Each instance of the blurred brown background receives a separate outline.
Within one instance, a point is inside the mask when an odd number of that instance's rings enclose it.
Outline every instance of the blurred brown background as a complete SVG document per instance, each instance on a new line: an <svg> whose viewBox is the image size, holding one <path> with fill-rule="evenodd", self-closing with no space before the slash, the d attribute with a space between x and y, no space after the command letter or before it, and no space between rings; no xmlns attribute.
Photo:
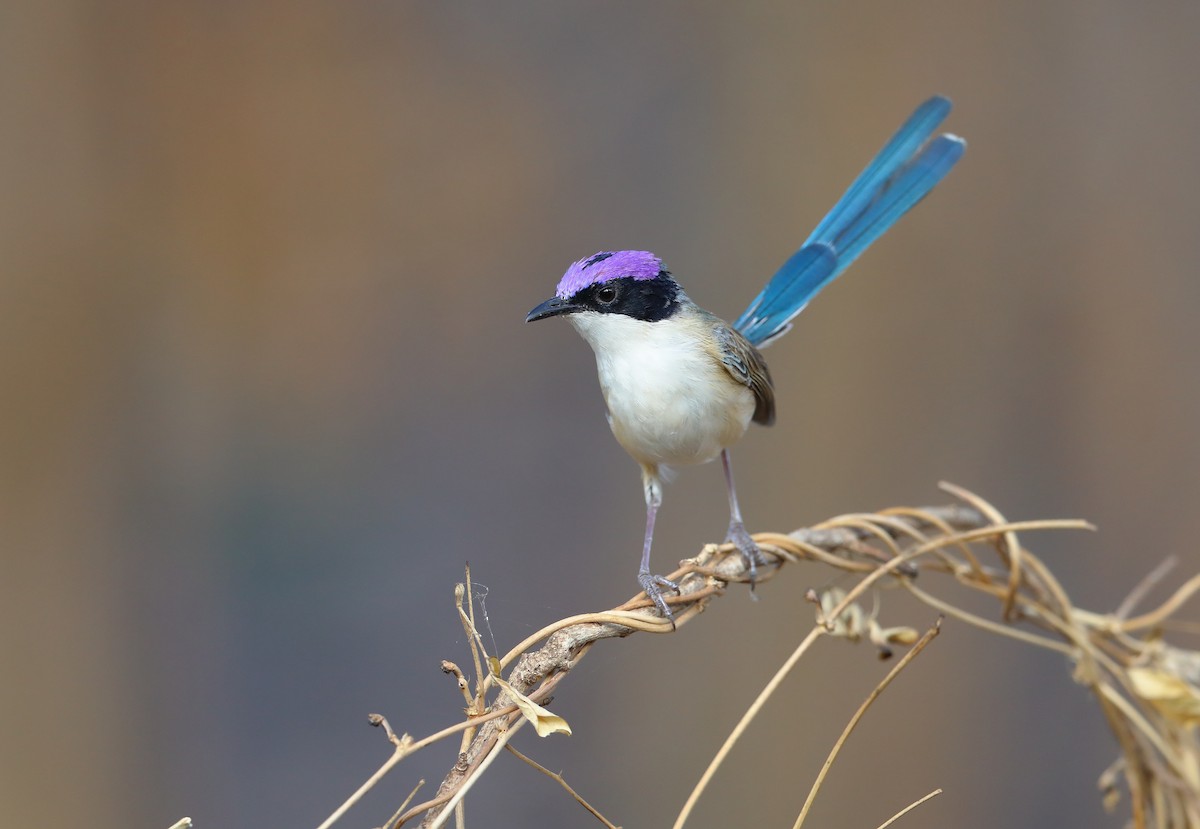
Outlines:
<svg viewBox="0 0 1200 829"><path fill-rule="evenodd" d="M383 711L397 728L422 735L459 717L461 701L437 664L467 652L450 600L465 560L490 591L486 610L502 650L555 617L614 604L632 593L644 512L637 469L607 433L590 351L565 324L522 325L571 260L601 249L639 247L659 252L701 305L734 317L917 103L939 91L958 105L946 127L969 138L967 158L936 191L804 314L796 330L768 352L779 393L779 424L752 432L734 457L750 529L787 530L843 512L949 500L934 487L943 478L977 489L1013 518L1082 516L1102 532L1030 538L1084 606L1106 610L1168 553L1197 570L1200 247L1193 228L1200 203L1200 7L1194 0L772 3L393 2L8 3L0 14L0 815L16 826L163 827L187 813L202 827L315 826L387 756L365 714ZM942 638L877 706L834 770L813 820L870 827L937 785L948 791L914 818L926 826L1122 825L1101 812L1093 781L1116 753L1094 706L1058 659L949 623ZM741 711L812 622L801 592L829 578L815 566L768 585L754 604L739 590L676 638L637 637L596 651L555 702L575 737L517 741L625 826L664 826ZM881 671L868 648L824 642L734 755L691 825L790 825L830 742ZM594 825L553 783L514 762L502 762L469 800L468 815L495 827ZM686 470L667 493L654 559L661 568L721 535L727 518L719 470ZM381 825L420 774L436 781L452 761L449 745L392 774L345 825ZM885 595L884 622L924 625L932 614Z"/></svg>

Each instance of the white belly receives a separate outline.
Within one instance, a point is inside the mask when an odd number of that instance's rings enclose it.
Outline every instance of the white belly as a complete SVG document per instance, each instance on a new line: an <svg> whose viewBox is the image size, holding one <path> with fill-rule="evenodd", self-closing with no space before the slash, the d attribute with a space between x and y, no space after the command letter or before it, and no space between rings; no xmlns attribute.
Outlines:
<svg viewBox="0 0 1200 829"><path fill-rule="evenodd" d="M755 410L753 393L730 376L703 341L704 327L691 328L677 320L648 323L617 314L580 313L567 317L596 351L599 378L608 409L610 426L619 442L637 461L648 466L693 464L711 461L743 435Z"/></svg>

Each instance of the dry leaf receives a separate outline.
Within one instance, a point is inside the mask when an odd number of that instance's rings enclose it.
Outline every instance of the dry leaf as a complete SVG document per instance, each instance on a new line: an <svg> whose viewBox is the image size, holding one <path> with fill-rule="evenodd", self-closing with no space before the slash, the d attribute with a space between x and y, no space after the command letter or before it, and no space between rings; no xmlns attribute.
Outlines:
<svg viewBox="0 0 1200 829"><path fill-rule="evenodd" d="M542 706L534 702L527 696L517 691L508 683L498 676L493 676L493 680L512 696L516 705L527 720L531 722L539 736L544 737L554 733L564 733L569 735L573 732L565 720Z"/></svg>
<svg viewBox="0 0 1200 829"><path fill-rule="evenodd" d="M1152 704L1164 715L1177 722L1187 725L1194 725L1200 721L1200 690L1175 675L1154 669L1142 667L1133 667L1128 670L1128 675L1137 694Z"/></svg>

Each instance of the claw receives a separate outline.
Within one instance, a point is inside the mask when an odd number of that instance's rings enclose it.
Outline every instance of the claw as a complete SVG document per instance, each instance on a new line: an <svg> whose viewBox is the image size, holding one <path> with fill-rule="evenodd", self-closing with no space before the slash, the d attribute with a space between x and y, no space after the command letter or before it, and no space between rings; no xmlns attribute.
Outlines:
<svg viewBox="0 0 1200 829"><path fill-rule="evenodd" d="M679 585L675 582L660 575L654 575L646 571L638 573L638 582L648 598L652 600L659 610L663 617L669 620L674 624L674 617L663 596L662 588L664 587L679 593Z"/></svg>
<svg viewBox="0 0 1200 829"><path fill-rule="evenodd" d="M758 565L767 565L768 561L741 522L735 521L730 524L727 537L727 541L734 544L747 566L748 576L752 594L756 583Z"/></svg>

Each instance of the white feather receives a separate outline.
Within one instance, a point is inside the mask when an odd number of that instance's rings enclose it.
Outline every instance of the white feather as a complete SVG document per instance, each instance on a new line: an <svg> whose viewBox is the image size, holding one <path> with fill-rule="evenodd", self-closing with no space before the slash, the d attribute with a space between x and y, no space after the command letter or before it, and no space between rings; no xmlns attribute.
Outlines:
<svg viewBox="0 0 1200 829"><path fill-rule="evenodd" d="M586 311L566 317L595 351L600 384L608 407L610 425L620 444L644 466L696 464L711 461L743 435L755 410L755 399L750 389L734 380L717 358L718 350L710 319L696 314L687 305L669 319L651 323L620 315Z"/></svg>

